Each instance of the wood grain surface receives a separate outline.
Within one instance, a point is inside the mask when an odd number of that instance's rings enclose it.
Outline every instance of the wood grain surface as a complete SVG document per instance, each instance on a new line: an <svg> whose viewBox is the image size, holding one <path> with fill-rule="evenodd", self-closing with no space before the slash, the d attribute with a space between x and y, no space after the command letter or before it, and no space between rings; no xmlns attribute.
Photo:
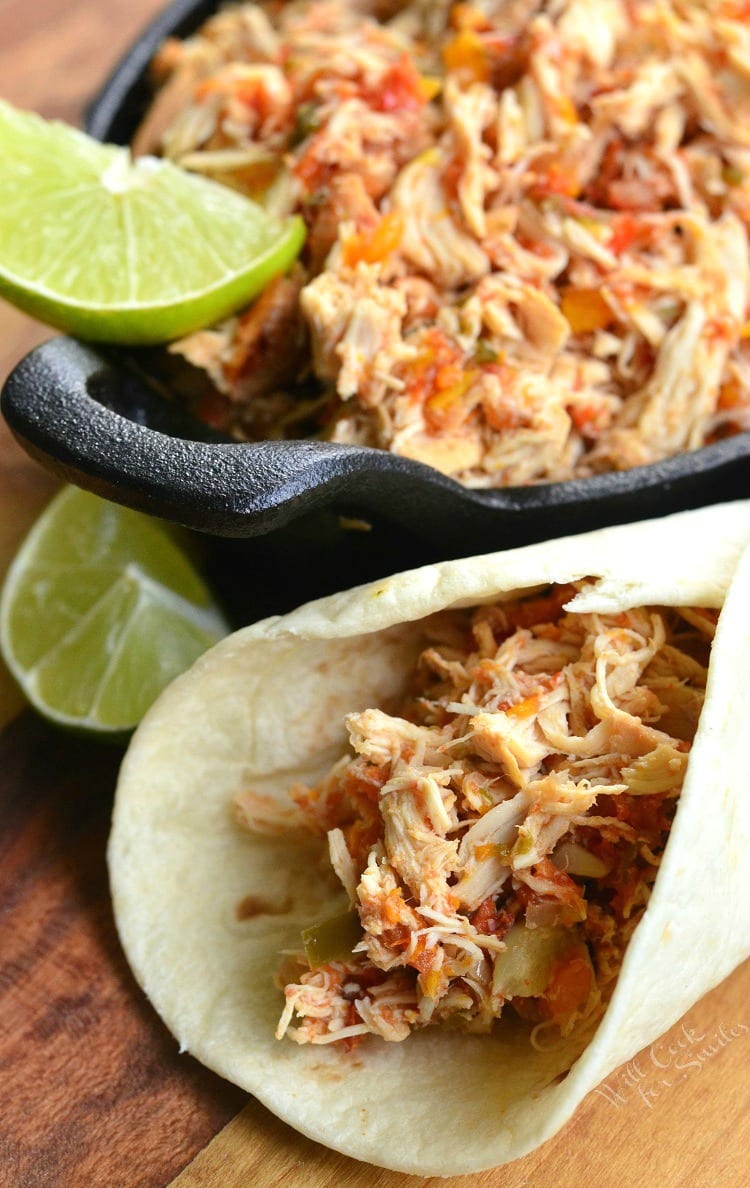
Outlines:
<svg viewBox="0 0 750 1188"><path fill-rule="evenodd" d="M119 752L56 732L27 712L17 717L23 701L6 672L0 671L0 1180L1 1188L163 1188L241 1107L246 1096L176 1051L176 1045L148 1006L129 973L116 936L108 897L105 850ZM139 28L160 6L152 0L131 0L112 17L112 6L99 0L0 0L0 95L23 106L76 122L86 101ZM56 488L53 480L28 460L0 423L0 579L19 539ZM0 381L29 349L51 333L0 302Z"/></svg>
<svg viewBox="0 0 750 1188"><path fill-rule="evenodd" d="M0 1185L4 1188L165 1188L170 1182L181 1188L329 1188L408 1188L412 1185L477 1185L481 1188L577 1188L581 1183L603 1188L696 1188L744 1185L750 1178L750 967L746 965L702 1001L670 1034L591 1094L568 1126L538 1152L508 1167L449 1181L404 1176L356 1163L300 1137L255 1101L243 1109L244 1096L178 1052L133 982L119 948L109 906L103 857L118 753L56 732L25 712L19 717L20 696L0 672ZM0 94L22 106L74 120L136 31L158 10L159 0L133 0L115 7L110 0L1 0ZM0 424L0 575L19 537L54 489L52 481L27 460ZM0 377L48 332L0 304Z"/></svg>
<svg viewBox="0 0 750 1188"><path fill-rule="evenodd" d="M120 756L117 750L57 733L27 712L0 734L0 905L3 942L0 963L0 1064L3 1088L0 1127L0 1172L3 1184L37 1188L67 1185L140 1185L162 1188L242 1105L244 1096L187 1057L178 1058L173 1041L156 1019L131 977L117 940L108 895L105 853L114 780Z"/></svg>

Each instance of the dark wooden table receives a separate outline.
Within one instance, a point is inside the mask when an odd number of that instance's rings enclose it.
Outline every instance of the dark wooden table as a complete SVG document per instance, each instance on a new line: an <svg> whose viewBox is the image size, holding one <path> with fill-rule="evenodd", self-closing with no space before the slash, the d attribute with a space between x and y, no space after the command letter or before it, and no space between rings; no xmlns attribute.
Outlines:
<svg viewBox="0 0 750 1188"><path fill-rule="evenodd" d="M245 1097L186 1057L178 1057L172 1040L138 992L118 946L109 904L104 853L119 752L60 734L21 708L21 700L6 673L0 673L0 890L0 1184L9 1188L50 1188L54 1185L166 1185L243 1105ZM138 30L159 8L158 0L133 0L117 7L100 0L2 0L3 36L0 42L0 95L20 105L77 123L85 103ZM53 482L14 445L4 425L0 427L0 573L23 532L55 488ZM0 377L50 332L0 303Z"/></svg>
<svg viewBox="0 0 750 1188"><path fill-rule="evenodd" d="M104 852L119 752L56 732L25 709L7 674L0 672L0 1179L1 1188L162 1188L173 1181L182 1188L281 1185L291 1188L404 1188L427 1181L380 1171L330 1153L295 1134L263 1109L183 1055L138 991L118 946L109 905ZM750 968L746 966L695 1007L686 1020L699 1050L711 1042L717 1051L678 1078L659 1068L649 1052L587 1099L571 1124L539 1152L511 1166L461 1181L429 1181L494 1188L577 1188L583 1182L602 1188L674 1188L745 1184L750 1172ZM20 105L77 122L85 103L133 36L159 7L158 0L135 0L115 6L110 0L1 0L0 94ZM23 455L0 424L0 576L20 536L55 488L52 481ZM0 304L0 379L47 331Z"/></svg>

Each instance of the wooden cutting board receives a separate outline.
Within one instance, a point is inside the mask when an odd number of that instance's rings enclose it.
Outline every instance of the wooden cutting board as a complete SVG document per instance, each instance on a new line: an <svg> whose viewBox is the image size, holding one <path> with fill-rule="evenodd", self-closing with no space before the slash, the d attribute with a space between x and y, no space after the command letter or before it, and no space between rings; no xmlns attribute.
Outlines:
<svg viewBox="0 0 750 1188"><path fill-rule="evenodd" d="M577 1188L583 1182L602 1188L697 1188L745 1184L750 1177L750 963L744 966L693 1009L683 1022L590 1095L569 1125L538 1152L504 1169L448 1181L403 1176L353 1162L300 1137L261 1106L182 1055L130 976L114 931L106 883L105 845L119 753L55 731L24 710L8 676L0 672L0 1178L0 1188L199 1188L324 1188L334 1186L396 1188L439 1183L497 1188ZM158 0L134 0L115 9L105 0L3 0L4 36L0 49L0 94L46 114L73 119L139 27L159 8ZM24 457L0 425L0 575L20 535L53 491L53 482ZM0 377L47 332L5 307L0 307Z"/></svg>

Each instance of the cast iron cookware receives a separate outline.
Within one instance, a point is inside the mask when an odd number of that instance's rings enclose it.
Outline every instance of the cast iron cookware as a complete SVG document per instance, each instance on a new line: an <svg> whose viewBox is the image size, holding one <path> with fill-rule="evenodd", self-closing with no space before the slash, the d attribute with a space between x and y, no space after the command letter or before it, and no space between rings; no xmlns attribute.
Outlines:
<svg viewBox="0 0 750 1188"><path fill-rule="evenodd" d="M119 502L216 536L240 538L282 535L270 549L270 567L285 571L283 605L300 601L300 591L288 588L289 548L305 570L305 557L318 572L317 582L306 572L302 584L305 595L442 556L460 556L749 495L750 432L647 466L570 482L491 490L470 490L427 466L382 451L309 440L250 444L228 441L199 424L178 403L157 392L149 374L149 355L89 347L61 336L32 351L13 371L2 392L2 409L14 434L32 456L67 480ZM120 63L88 111L86 130L101 139L124 144L132 137L149 101L147 65L165 36L190 34L218 6L210 0L176 0L147 28ZM351 531L351 519L367 521L373 531Z"/></svg>

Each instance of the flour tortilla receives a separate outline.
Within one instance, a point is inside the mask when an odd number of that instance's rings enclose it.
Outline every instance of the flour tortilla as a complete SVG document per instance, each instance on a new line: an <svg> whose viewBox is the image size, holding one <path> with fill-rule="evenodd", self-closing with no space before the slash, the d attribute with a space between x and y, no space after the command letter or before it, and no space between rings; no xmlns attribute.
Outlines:
<svg viewBox="0 0 750 1188"><path fill-rule="evenodd" d="M109 855L115 914L122 942L137 979L181 1045L209 1067L246 1089L299 1131L351 1156L400 1171L431 1175L465 1174L522 1156L559 1130L587 1093L613 1070L667 1030L690 1006L750 954L750 906L746 892L750 831L750 797L744 792L745 694L750 666L750 557L739 560L750 539L750 502L742 502L416 570L304 606L294 613L246 628L219 644L164 693L140 727L122 764ZM425 1030L396 1045L370 1039L353 1053L273 1039L283 1000L272 980L282 948L299 948L299 929L338 910L342 900L319 866L316 844L247 836L232 822L233 795L248 787L286 800L286 790L295 779L315 780L344 749L343 715L399 693L420 644L419 619L442 608L477 604L548 583L598 576L595 587L575 599L572 610L609 612L645 604L720 606L725 601L712 656L707 696L672 832L648 909L631 941L612 1000L592 1039L576 1036L545 1053L530 1047L527 1026L503 1018L491 1038ZM237 904L257 895L280 912L238 919Z"/></svg>

